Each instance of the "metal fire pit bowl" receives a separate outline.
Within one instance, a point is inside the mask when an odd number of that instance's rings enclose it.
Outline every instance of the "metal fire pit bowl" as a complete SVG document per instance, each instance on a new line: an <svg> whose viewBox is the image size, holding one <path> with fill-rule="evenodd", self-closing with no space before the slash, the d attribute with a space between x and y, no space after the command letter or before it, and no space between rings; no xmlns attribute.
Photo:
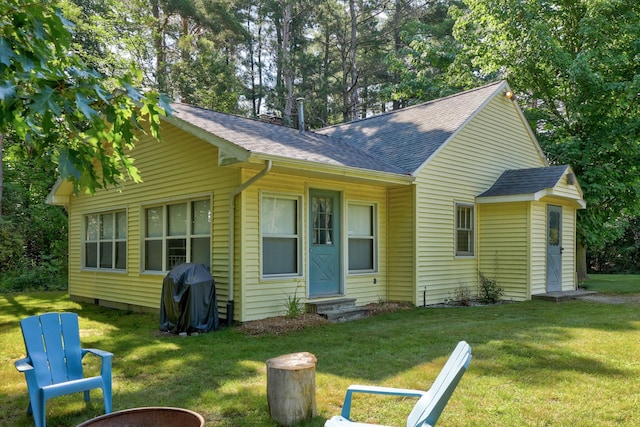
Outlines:
<svg viewBox="0 0 640 427"><path fill-rule="evenodd" d="M78 427L204 427L204 419L200 414L186 409L167 407L143 407L141 408L134 408L115 412L94 418L76 426Z"/></svg>

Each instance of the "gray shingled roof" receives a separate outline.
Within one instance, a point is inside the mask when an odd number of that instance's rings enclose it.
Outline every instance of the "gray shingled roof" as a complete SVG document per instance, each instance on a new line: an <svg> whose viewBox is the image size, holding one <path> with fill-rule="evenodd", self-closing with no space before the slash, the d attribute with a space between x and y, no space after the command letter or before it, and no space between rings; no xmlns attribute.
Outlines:
<svg viewBox="0 0 640 427"><path fill-rule="evenodd" d="M563 165L561 166L556 166L505 171L488 190L478 196L479 198L484 197L507 196L525 194L534 194L542 190L555 187L569 166Z"/></svg>
<svg viewBox="0 0 640 427"><path fill-rule="evenodd" d="M475 89L463 92L447 97L360 120L333 126L316 131L319 133L348 141L375 157L385 160L408 174L413 174L471 117L493 96L505 86L506 82L498 82Z"/></svg>
<svg viewBox="0 0 640 427"><path fill-rule="evenodd" d="M422 165L491 98L506 86L506 82L498 82L447 97L356 121L329 127L313 132L305 132L256 120L221 113L180 103L172 103L173 117L225 140L249 152L278 157L405 175L415 174Z"/></svg>
<svg viewBox="0 0 640 427"><path fill-rule="evenodd" d="M237 116L217 112L181 103L172 103L171 107L173 111L172 117L183 121L229 142L249 152L290 159L299 160L399 174L404 174L403 169L397 167L354 146L350 142L312 132L300 132L295 129Z"/></svg>

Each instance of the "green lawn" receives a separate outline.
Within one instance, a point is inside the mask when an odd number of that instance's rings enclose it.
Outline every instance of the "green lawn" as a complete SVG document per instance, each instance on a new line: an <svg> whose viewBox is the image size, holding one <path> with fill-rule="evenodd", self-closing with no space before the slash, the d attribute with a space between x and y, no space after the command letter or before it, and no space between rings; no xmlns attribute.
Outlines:
<svg viewBox="0 0 640 427"><path fill-rule="evenodd" d="M589 279L582 284L588 290L593 290L603 294L614 294L618 295L631 294L640 294L640 276L636 275L616 275L592 274Z"/></svg>
<svg viewBox="0 0 640 427"><path fill-rule="evenodd" d="M608 305L586 301L509 303L493 306L457 308L418 308L342 324L329 324L281 336L252 337L233 328L189 338L167 337L159 333L156 315L130 313L70 302L63 293L0 294L0 378L0 426L33 426L26 412L27 401L25 379L14 369L13 362L24 355L18 322L20 318L41 312L66 310L79 312L84 345L113 351L114 410L143 406L176 406L194 410L205 416L207 426L276 426L269 417L266 399L266 360L277 355L308 350L318 358L316 379L318 416L302 426L322 426L326 418L339 413L345 389L351 382L427 389L459 339L471 343L475 357L438 423L442 426L640 426L640 306L636 304ZM49 403L47 420L50 427L75 425L102 413L101 393L95 392L91 404L86 407L80 394L53 399ZM413 401L389 398L354 402L356 415L364 421L400 426ZM596 276L586 286L613 293L627 293L634 287L640 291L640 276ZM90 361L86 369L94 372L98 365Z"/></svg>

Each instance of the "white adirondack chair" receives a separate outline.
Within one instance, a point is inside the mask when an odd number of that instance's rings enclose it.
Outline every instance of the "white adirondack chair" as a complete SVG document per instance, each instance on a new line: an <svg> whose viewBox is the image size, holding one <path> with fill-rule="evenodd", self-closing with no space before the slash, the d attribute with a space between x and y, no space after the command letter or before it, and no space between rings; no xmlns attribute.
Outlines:
<svg viewBox="0 0 640 427"><path fill-rule="evenodd" d="M351 385L347 390L342 411L340 416L335 416L325 422L325 427L381 427L377 425L356 422L350 419L352 397L354 393L364 393L388 395L420 397L408 417L406 423L406 427L426 427L435 426L437 421L461 378L468 367L471 360L471 347L464 341L460 341L447 361L432 386L428 391L373 386Z"/></svg>

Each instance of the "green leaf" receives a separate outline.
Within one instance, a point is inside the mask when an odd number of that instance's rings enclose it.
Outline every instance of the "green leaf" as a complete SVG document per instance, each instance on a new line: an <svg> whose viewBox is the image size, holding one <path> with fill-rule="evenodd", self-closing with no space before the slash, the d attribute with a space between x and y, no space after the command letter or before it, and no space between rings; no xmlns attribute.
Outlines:
<svg viewBox="0 0 640 427"><path fill-rule="evenodd" d="M15 57L15 55L9 44L4 38L0 38L0 63L1 63L7 66L11 66L11 59Z"/></svg>
<svg viewBox="0 0 640 427"><path fill-rule="evenodd" d="M81 93L76 93L76 106L80 111L87 119L92 120L98 117L98 112L91 107L92 100L88 98L88 97Z"/></svg>
<svg viewBox="0 0 640 427"><path fill-rule="evenodd" d="M75 164L76 156L69 148L65 148L60 151L58 158L58 167L60 175L64 179L75 178L75 180L79 180L81 177L81 173Z"/></svg>
<svg viewBox="0 0 640 427"><path fill-rule="evenodd" d="M44 114L47 109L49 105L50 100L54 93L54 89L48 86L44 86L41 91L33 96L33 101L30 107L31 111L40 114Z"/></svg>
<svg viewBox="0 0 640 427"><path fill-rule="evenodd" d="M8 80L4 80L6 81L0 82L0 101L5 102L9 100L10 98L14 98L16 94L16 88L14 84L10 81Z"/></svg>

